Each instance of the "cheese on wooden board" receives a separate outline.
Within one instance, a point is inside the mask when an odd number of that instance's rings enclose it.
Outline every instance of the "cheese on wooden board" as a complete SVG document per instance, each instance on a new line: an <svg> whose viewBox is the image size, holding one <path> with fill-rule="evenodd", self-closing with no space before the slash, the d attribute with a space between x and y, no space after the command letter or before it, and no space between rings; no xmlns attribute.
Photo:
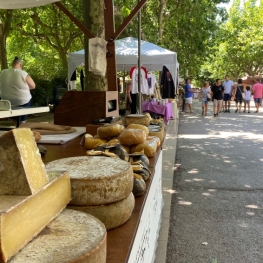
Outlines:
<svg viewBox="0 0 263 263"><path fill-rule="evenodd" d="M127 127L127 129L140 129L145 131L146 135L147 137L149 133L149 130L146 126L138 124L129 124Z"/></svg>
<svg viewBox="0 0 263 263"><path fill-rule="evenodd" d="M76 205L101 205L116 202L126 198L132 190L133 186L133 172L130 163L119 159L99 156L79 156L77 157L70 157L56 160L46 164L47 171L65 170L69 172L71 180L72 194L72 200L69 204Z"/></svg>
<svg viewBox="0 0 263 263"><path fill-rule="evenodd" d="M141 178L143 177L135 173L134 174L134 182L133 191L132 191L135 197L141 196L141 195L145 193L146 189L146 184L143 178Z"/></svg>
<svg viewBox="0 0 263 263"><path fill-rule="evenodd" d="M97 206L68 206L68 208L81 211L92 215L100 220L105 226L107 230L115 228L123 224L127 221L128 221L133 211L135 204L135 200L134 196L131 192L130 195L126 198L120 201L113 203L105 205Z"/></svg>
<svg viewBox="0 0 263 263"><path fill-rule="evenodd" d="M50 223L48 225L42 232L25 247L11 259L8 263L85 263L106 263L106 239L107 233L103 224L97 219L92 216L85 213L68 209L65 209L59 216Z"/></svg>
<svg viewBox="0 0 263 263"><path fill-rule="evenodd" d="M0 241L0 262L6 262L22 248L59 214L63 210L70 200L71 196L70 179L68 172L62 172L62 174L51 181L34 194L27 197L8 195L0 196Z"/></svg>
<svg viewBox="0 0 263 263"><path fill-rule="evenodd" d="M48 178L35 139L32 132L29 128L17 128L19 129L14 129L6 133L0 137L0 195L29 195L36 192L48 182Z"/></svg>

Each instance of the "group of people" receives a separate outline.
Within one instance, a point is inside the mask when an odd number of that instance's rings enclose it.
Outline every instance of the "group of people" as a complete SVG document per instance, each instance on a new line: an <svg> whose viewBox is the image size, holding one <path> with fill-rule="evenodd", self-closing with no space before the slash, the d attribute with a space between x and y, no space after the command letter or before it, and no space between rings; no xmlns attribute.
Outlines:
<svg viewBox="0 0 263 263"><path fill-rule="evenodd" d="M244 101L244 107L243 112L247 112L250 113L250 107L251 95L254 94L254 99L256 110L255 112L258 113L261 105L263 94L263 85L258 78L255 80L255 84L252 87L252 91L250 86L244 86L242 79L238 79L238 83L236 85L226 74L223 84L220 79L217 79L215 84L211 86L209 82L205 80L204 84L199 93L199 99L202 103L202 115L207 115L208 109L208 102L213 100L214 117L217 117L220 112L230 113L230 109L231 101L235 101L236 105L236 109L235 112L241 113L242 104ZM195 91L190 84L191 83L190 79L186 79L186 83L184 88L185 102L185 109L184 109L186 113L190 112L191 113L193 112L192 105L192 96Z"/></svg>
<svg viewBox="0 0 263 263"><path fill-rule="evenodd" d="M32 96L31 95L30 90L35 89L35 83L26 71L22 70L22 61L16 56L12 64L12 68L2 70L0 74L0 98L3 100L9 100L12 106L29 107ZM21 123L25 122L27 115L23 115L21 118Z"/></svg>

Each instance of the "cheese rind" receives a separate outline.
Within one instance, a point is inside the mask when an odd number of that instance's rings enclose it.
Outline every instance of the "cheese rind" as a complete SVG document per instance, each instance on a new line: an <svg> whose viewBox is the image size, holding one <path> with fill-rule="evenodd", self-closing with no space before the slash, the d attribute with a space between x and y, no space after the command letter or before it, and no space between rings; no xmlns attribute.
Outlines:
<svg viewBox="0 0 263 263"><path fill-rule="evenodd" d="M6 133L0 137L0 195L29 195L36 192L48 182L47 174L34 138L32 131L27 128L18 128Z"/></svg>
<svg viewBox="0 0 263 263"><path fill-rule="evenodd" d="M82 212L66 209L55 219L34 239L22 250L9 261L9 263L68 263L106 263L106 239L107 233L103 224L97 219L92 216Z"/></svg>
<svg viewBox="0 0 263 263"><path fill-rule="evenodd" d="M107 230L112 229L118 227L128 221L133 211L135 204L135 199L133 194L131 193L128 197L123 200L113 203L105 205L97 206L68 206L68 208L84 212L92 215L100 220L105 226Z"/></svg>
<svg viewBox="0 0 263 263"><path fill-rule="evenodd" d="M0 261L5 262L18 252L22 248L48 224L63 210L70 200L71 196L70 178L68 173L62 172L62 174L47 184L34 194L28 197L16 196L0 196L0 241Z"/></svg>
<svg viewBox="0 0 263 263"><path fill-rule="evenodd" d="M80 156L78 157L70 157L56 160L46 164L47 171L63 170L67 170L70 175L72 191L72 200L69 204L76 205L101 205L116 202L125 199L132 192L133 186L133 172L130 163L119 159L99 156Z"/></svg>

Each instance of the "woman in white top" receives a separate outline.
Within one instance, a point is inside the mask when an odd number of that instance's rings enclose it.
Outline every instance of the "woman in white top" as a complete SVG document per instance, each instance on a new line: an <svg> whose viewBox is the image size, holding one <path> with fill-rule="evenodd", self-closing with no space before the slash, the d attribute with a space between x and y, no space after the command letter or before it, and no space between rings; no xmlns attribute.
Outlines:
<svg viewBox="0 0 263 263"><path fill-rule="evenodd" d="M29 107L30 105L30 101L32 97L30 91L31 89L35 89L35 84L32 78L28 74L27 72L22 70L22 64L21 60L16 56L12 64L12 68L3 70L0 75L0 81L1 99L10 101L12 106ZM25 122L26 118L26 115L21 116L21 122Z"/></svg>
<svg viewBox="0 0 263 263"><path fill-rule="evenodd" d="M209 84L209 82L207 81L204 82L204 86L201 90L200 95L199 97L202 103L202 115L207 115L208 107L208 101L212 100L211 99L211 94L210 96L211 90Z"/></svg>

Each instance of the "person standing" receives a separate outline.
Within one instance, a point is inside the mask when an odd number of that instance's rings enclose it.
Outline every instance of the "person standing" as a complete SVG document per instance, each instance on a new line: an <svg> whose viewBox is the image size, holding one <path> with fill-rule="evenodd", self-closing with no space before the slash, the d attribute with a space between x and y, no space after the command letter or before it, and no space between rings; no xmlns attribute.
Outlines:
<svg viewBox="0 0 263 263"><path fill-rule="evenodd" d="M212 92L214 107L214 117L218 116L218 114L222 106L223 96L224 92L224 88L222 84L220 79L217 79L215 84L213 85L211 90Z"/></svg>
<svg viewBox="0 0 263 263"><path fill-rule="evenodd" d="M254 99L256 109L255 113L258 113L259 111L260 103L262 98L263 92L263 84L261 84L259 79L256 79L256 84L253 85Z"/></svg>
<svg viewBox="0 0 263 263"><path fill-rule="evenodd" d="M190 84L191 84L191 80L190 79L186 79L186 83L184 87L185 95L185 113L189 113L187 111L187 107L189 107L190 113L193 113L192 102L193 94L194 90L192 88Z"/></svg>
<svg viewBox="0 0 263 263"><path fill-rule="evenodd" d="M246 104L248 107L248 113L250 113L250 107L251 93L250 86L246 86L246 89L245 94L246 98L244 102L244 114L246 111Z"/></svg>
<svg viewBox="0 0 263 263"><path fill-rule="evenodd" d="M234 82L231 80L230 79L228 75L225 76L225 82L224 80L223 85L225 92L224 90L224 95L223 99L225 106L224 112L226 112L230 113L230 106L232 90L234 85Z"/></svg>
<svg viewBox="0 0 263 263"><path fill-rule="evenodd" d="M243 100L242 95L243 92L244 94L244 86L241 84L243 83L242 79L238 79L238 84L235 90L235 96L236 108L235 112L236 114L239 110L239 113L241 113L241 108Z"/></svg>
<svg viewBox="0 0 263 263"><path fill-rule="evenodd" d="M12 106L29 107L30 103L32 97L30 91L31 89L35 89L35 83L26 71L22 70L22 61L16 56L12 64L12 68L3 70L0 75L0 84L1 96L2 100L9 100ZM21 123L25 122L27 117L25 114L21 118Z"/></svg>
<svg viewBox="0 0 263 263"><path fill-rule="evenodd" d="M136 114L137 112L137 94L132 94L132 83L129 81L127 84L126 89L127 101L129 105L131 115L132 114Z"/></svg>
<svg viewBox="0 0 263 263"><path fill-rule="evenodd" d="M211 88L210 90L209 82L207 81L204 82L204 87L202 88L200 92L200 96L202 104L202 115L207 115L208 107L208 101L210 101L211 97L210 92L211 94Z"/></svg>

